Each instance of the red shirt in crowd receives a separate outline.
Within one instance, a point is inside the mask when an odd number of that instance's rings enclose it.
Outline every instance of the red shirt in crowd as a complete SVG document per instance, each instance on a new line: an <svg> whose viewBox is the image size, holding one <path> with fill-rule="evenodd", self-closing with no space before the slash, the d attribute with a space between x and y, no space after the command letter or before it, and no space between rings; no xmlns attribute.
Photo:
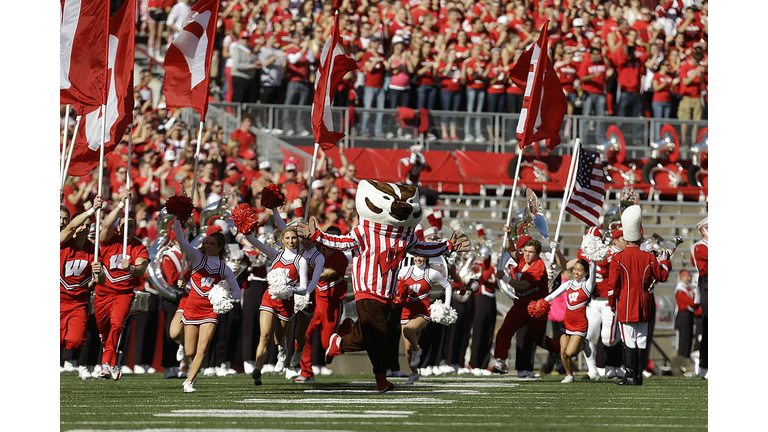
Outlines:
<svg viewBox="0 0 768 432"><path fill-rule="evenodd" d="M440 85L441 89L448 91L461 91L463 87L460 77L462 76L459 68L454 62L447 74L444 73L447 66L445 62L441 61L438 66L438 77L441 78Z"/></svg>
<svg viewBox="0 0 768 432"><path fill-rule="evenodd" d="M582 82L582 89L586 92L601 94L605 94L605 81L606 65L601 60L593 64L590 58L586 57L578 70L578 75ZM588 80L583 79L584 76L593 74L598 72L598 75Z"/></svg>
<svg viewBox="0 0 768 432"><path fill-rule="evenodd" d="M373 69L369 71L365 68L365 86L368 87L382 88L384 84L385 73L384 64L384 57L369 50L364 53L360 63L364 65L367 61L375 58L376 64Z"/></svg>
<svg viewBox="0 0 768 432"><path fill-rule="evenodd" d="M571 63L563 63L555 69L559 77L560 82L564 90L569 93L576 93L575 84L577 68Z"/></svg>
<svg viewBox="0 0 768 432"><path fill-rule="evenodd" d="M697 76L698 72L698 65L693 65L687 61L680 66L678 73L681 79L679 89L679 94L682 96L696 98L701 97L701 89L702 81L701 76ZM687 85L682 81L692 76L696 76L688 85Z"/></svg>
<svg viewBox="0 0 768 432"><path fill-rule="evenodd" d="M659 83L664 84L664 87L658 90L654 90L653 95L652 102L664 102L671 103L671 89L673 78L672 76L658 72L654 74L653 81Z"/></svg>

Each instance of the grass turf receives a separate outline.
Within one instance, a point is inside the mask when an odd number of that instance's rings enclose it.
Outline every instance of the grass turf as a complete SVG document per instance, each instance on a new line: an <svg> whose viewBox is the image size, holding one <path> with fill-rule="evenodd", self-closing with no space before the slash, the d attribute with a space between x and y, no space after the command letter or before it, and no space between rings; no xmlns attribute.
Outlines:
<svg viewBox="0 0 768 432"><path fill-rule="evenodd" d="M593 430L597 429L618 430L703 430L707 428L708 382L693 378L661 377L646 378L642 386L624 387L605 380L595 382L578 380L570 384L560 384L562 376L554 375L538 379L518 379L509 375L486 377L448 375L421 378L414 386L404 386L405 378L391 378L397 388L386 394L377 393L372 375L342 375L318 376L315 384L296 384L277 375L264 375L262 386L254 386L251 377L243 374L229 377L198 377L196 393L183 393L181 379L163 379L162 374L140 375L125 375L119 380L80 380L76 373L62 373L60 380L60 430L223 430L230 429L297 430L356 430L375 431L413 429L449 431L460 430Z"/></svg>

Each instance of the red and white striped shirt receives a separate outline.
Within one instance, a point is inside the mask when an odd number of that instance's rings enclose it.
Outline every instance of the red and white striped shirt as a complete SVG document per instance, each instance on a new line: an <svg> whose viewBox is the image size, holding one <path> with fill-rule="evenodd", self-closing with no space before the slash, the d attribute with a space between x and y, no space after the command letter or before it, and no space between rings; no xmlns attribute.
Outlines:
<svg viewBox="0 0 768 432"><path fill-rule="evenodd" d="M398 270L406 252L418 256L433 257L452 252L451 242L428 243L419 241L413 227L396 227L363 220L346 235L341 236L329 235L317 229L310 239L331 249L340 250L350 250L352 254L352 282L356 300L365 299L374 299L390 305L396 292Z"/></svg>

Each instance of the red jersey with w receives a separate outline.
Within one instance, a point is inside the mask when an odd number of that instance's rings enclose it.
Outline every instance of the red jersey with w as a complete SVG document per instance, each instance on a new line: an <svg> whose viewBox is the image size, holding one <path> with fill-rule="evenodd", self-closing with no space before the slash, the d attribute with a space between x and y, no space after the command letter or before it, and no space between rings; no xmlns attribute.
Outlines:
<svg viewBox="0 0 768 432"><path fill-rule="evenodd" d="M406 252L419 256L432 257L439 256L450 252L452 248L449 242L428 243L419 241L412 227L396 227L363 220L349 232L349 234L342 236L329 235L317 229L310 239L334 250L349 250L353 253L352 266L352 277L355 299L374 299L390 305L396 292L398 270Z"/></svg>
<svg viewBox="0 0 768 432"><path fill-rule="evenodd" d="M349 263L348 259L344 253L340 251L335 251L326 259L324 268L331 268L337 272L336 277L332 280L320 280L317 285L318 295L331 299L335 299L339 300L344 298L347 292L348 285L345 279L346 270Z"/></svg>
<svg viewBox="0 0 768 432"><path fill-rule="evenodd" d="M409 288L408 295L408 302L414 303L421 302L429 309L430 305L430 293L432 289L432 282L429 276L429 269L426 269L417 276L414 270L415 266L410 266L402 278Z"/></svg>
<svg viewBox="0 0 768 432"><path fill-rule="evenodd" d="M88 300L88 284L92 279L92 271L91 264L94 258L94 246L92 242L88 241L85 242L82 250L78 250L74 238L68 241L60 244L60 300Z"/></svg>
<svg viewBox="0 0 768 432"><path fill-rule="evenodd" d="M106 276L106 281L104 285L98 285L97 290L108 293L132 293L134 288L139 286L141 282L141 278L133 277L130 272L121 268L120 262L123 257L123 251L122 236L118 235L114 235L109 241L103 243L103 247L100 248L100 260L104 272ZM149 260L147 249L136 237L130 239L127 245L127 254L130 260L130 265L135 265L138 258L142 258Z"/></svg>
<svg viewBox="0 0 768 432"><path fill-rule="evenodd" d="M225 266L218 260L209 260L208 256L204 256L200 264L192 270L190 281L190 293L193 289L200 297L207 298L209 292L214 285L219 283L224 277L224 270ZM211 264L218 264L220 265L212 268Z"/></svg>
<svg viewBox="0 0 768 432"><path fill-rule="evenodd" d="M288 277L289 281L288 285L294 288L298 285L300 277L298 267L298 260L300 259L301 255L296 254L293 260L287 260L284 256L284 250L281 250L275 258L270 269L284 268L289 270L289 274Z"/></svg>

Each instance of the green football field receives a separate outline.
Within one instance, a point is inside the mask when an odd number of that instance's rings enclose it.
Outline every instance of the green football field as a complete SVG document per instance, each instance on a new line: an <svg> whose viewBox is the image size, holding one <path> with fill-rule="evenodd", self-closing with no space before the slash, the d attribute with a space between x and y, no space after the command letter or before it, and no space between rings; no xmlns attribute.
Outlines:
<svg viewBox="0 0 768 432"><path fill-rule="evenodd" d="M183 394L181 379L163 379L162 374L140 375L125 375L119 380L80 380L76 373L61 373L60 384L60 430L143 430L166 431L225 430L348 430L361 431L420 429L427 430L641 430L706 430L708 420L708 381L695 378L659 377L645 378L643 386L626 387L614 385L611 381L579 381L569 384L561 384L562 375L552 375L537 379L519 379L510 375L485 377L449 375L423 377L413 386L404 386L405 378L391 378L397 387L389 393L378 394L371 374L318 376L315 384L297 384L277 375L265 375L263 386L254 386L251 377L243 374L226 377L199 377L195 393Z"/></svg>

